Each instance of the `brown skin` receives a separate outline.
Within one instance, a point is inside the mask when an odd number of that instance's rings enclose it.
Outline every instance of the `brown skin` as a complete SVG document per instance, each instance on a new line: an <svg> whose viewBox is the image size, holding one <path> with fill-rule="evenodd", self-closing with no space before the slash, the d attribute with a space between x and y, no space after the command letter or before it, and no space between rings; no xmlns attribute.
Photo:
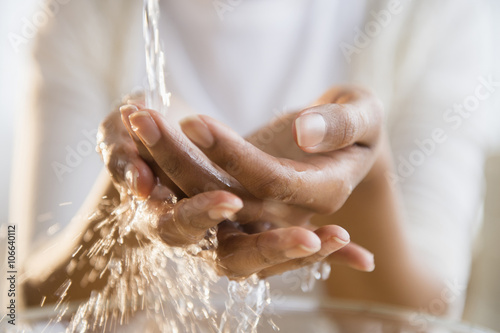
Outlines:
<svg viewBox="0 0 500 333"><path fill-rule="evenodd" d="M116 184L127 185L125 167L130 162L138 171L137 186L132 189L140 196L145 197L155 189L154 178L159 176L160 182L182 199L175 205L173 214L169 212L164 214L163 222L156 225L159 235L170 245L182 245L196 242L203 237L207 229L222 222L227 217L240 211L242 203L247 211L240 215L247 224L243 229L227 221L219 226L219 243L218 254L220 271L233 279L257 273L262 276L268 276L315 262L330 256L333 261L364 270L372 270L371 256L366 250L354 244L348 244L350 238L342 228L332 225L320 227L299 227L294 225L306 225L315 209L326 209L315 204L279 202L276 198L269 198L269 191L275 184L269 182L267 187L260 184L258 188L263 188L263 193L249 191L239 183L244 173L237 180L220 168L215 167L220 177L213 178L214 164L202 162L200 171L200 159L193 161L187 151L194 146L184 138L180 140L178 132L168 130L163 133L167 139L173 137L178 139L164 142L161 157L156 156L159 151L147 149L132 131L125 112L121 112L125 127L119 121L117 114L112 114L101 126L100 136L103 159ZM27 266L28 278L24 286L29 305L38 305L43 294L49 296L69 277L74 282L68 291L68 299L86 299L92 290L101 288L106 278L82 286L78 283L92 267L85 263L85 257L80 258L78 270L68 272L66 268L72 259L69 255L81 244L81 254L94 242L73 236L84 233L95 226L84 218L80 221L73 220L73 235L65 234L62 248L54 247L53 255L46 256L54 259L43 267L35 263L42 261L35 254ZM109 179L100 180L101 190L90 196L92 203L88 207L97 207L97 202L104 192L111 199L117 200L118 196ZM280 212L281 221L275 222L267 219L276 217L276 209L285 211L285 216L299 216L298 220L288 224ZM316 162L325 164L327 159L320 157L304 165L317 170ZM197 194L199 184L210 184L213 190ZM285 131L286 142L293 142L292 131ZM219 178L224 178L234 185L228 188ZM210 214L214 207L219 207L218 214ZM160 117L155 112L149 111L154 117ZM57 299L48 297L47 303ZM280 150L279 144L274 144L274 148ZM173 158L166 160L164 156L169 155ZM150 200L162 200L153 196ZM185 192L190 193L191 197L186 197ZM265 198L259 198L259 194L264 194ZM286 201L284 196L274 192ZM183 168L175 170L176 165Z"/></svg>

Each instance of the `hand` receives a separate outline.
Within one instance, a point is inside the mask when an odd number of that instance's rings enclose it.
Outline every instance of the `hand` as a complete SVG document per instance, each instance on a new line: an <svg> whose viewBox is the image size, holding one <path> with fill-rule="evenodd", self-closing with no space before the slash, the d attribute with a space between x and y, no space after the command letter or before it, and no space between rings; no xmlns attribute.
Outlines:
<svg viewBox="0 0 500 333"><path fill-rule="evenodd" d="M159 141L162 134L166 134L167 139L169 137L174 139L170 143L165 139L166 146L170 145L171 149L167 149L164 154L160 152L165 149L158 147L155 152L153 148L153 155L159 152L158 156L161 161L162 156L166 163L159 163L162 165L162 169L168 172L169 166L174 167L169 171L176 176L176 182L181 188L184 187L190 190L190 182L203 180L203 176L208 175L211 176L216 175L216 182L209 182L208 184L215 188L222 183L222 188L232 181L215 166L208 163L195 163L198 161L202 161L206 162L197 151L192 149L183 137L178 135L179 133L174 128L171 132L165 131L161 131L164 133L155 133L156 123L161 123L168 128L169 124L164 123L162 119L152 119L159 116L151 110L149 115L143 113L131 116L136 118L136 130L140 131L142 126L143 132L142 139L145 144L151 146L152 141ZM349 263L353 266L366 270L367 269L372 269L373 263L373 259L366 251L359 247L351 244L343 250L338 252L335 256L342 261ZM377 108L376 100L370 100L370 98L365 98L370 94L362 91L356 94L351 92L351 96L347 97L345 92L337 92L337 96L332 97L335 90L333 90L323 97L323 99L329 98L335 100L335 98L347 101L351 100L355 101L358 107L362 106L364 97L364 104L374 103ZM202 176L202 177L191 178L183 177L181 168L200 167L200 164L202 164L199 170L203 171L197 174ZM279 202L271 205L267 204L268 207L272 206L275 213L281 209L281 214L282 219L286 221L290 219L290 216L297 216L297 214L289 215L284 219L283 213L287 209L282 209ZM305 150L314 150L327 149L329 142L331 145L331 140L330 136L325 136L327 140L323 140L327 143L313 148L302 145ZM174 151L175 156L170 160L163 155L168 155L168 153ZM237 189L238 185L237 183L230 189L234 191L236 189L241 191L241 188ZM227 182L220 182L217 185L217 180L223 179L226 177ZM297 135L296 139L300 140L300 134L297 130ZM377 125L376 120L373 125L376 131ZM376 109L373 119L377 120ZM336 114L326 114L331 118ZM363 128L352 128L355 130L363 130ZM125 112L130 118L131 114L130 112ZM370 135L363 135L368 139L370 139ZM243 192L243 196L252 197ZM307 111L312 111L312 109L302 112L307 115ZM358 116L364 116L360 111ZM362 95L365 94L362 99L359 95ZM144 135L149 136L149 138L145 138ZM307 213L302 212L303 214L307 216ZM150 124L154 127L149 128ZM354 134L353 138L357 138ZM372 142L372 146L376 145ZM246 202L245 206L249 206ZM189 152L187 155L185 151ZM124 120L127 118L125 115ZM289 137L293 137L290 134ZM151 134L156 134L152 136ZM303 137L302 140L304 142Z"/></svg>
<svg viewBox="0 0 500 333"><path fill-rule="evenodd" d="M338 210L347 199L354 188L364 179L371 169L378 155L381 138L382 112L380 104L373 94L360 88L352 87L332 88L316 102L314 106L295 114L288 114L280 117L245 140L229 128L207 116L190 117L181 124L184 132L208 158L237 180L252 195L267 202L267 209L270 205L285 204L291 211L287 218L293 216L300 221L300 214L296 208L320 214L331 214Z"/></svg>

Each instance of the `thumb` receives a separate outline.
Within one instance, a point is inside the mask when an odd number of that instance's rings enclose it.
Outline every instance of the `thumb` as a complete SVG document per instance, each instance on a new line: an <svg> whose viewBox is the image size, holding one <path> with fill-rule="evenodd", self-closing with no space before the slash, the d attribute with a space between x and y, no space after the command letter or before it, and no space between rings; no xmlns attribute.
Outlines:
<svg viewBox="0 0 500 333"><path fill-rule="evenodd" d="M369 128L368 120L362 114L357 106L346 104L324 104L309 108L299 113L294 122L294 130L295 140L297 144L303 151L311 153L328 152L338 150L347 147L356 143L365 145L370 142L364 142L365 136Z"/></svg>

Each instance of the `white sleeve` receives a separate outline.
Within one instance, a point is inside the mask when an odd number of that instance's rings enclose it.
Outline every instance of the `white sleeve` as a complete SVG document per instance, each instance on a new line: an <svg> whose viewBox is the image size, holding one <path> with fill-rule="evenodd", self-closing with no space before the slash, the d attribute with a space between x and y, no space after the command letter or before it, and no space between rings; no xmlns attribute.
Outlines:
<svg viewBox="0 0 500 333"><path fill-rule="evenodd" d="M460 285L462 289L455 299L464 299L470 266L473 239L480 219L484 190L483 168L487 152L487 133L486 128L490 104L495 94L500 93L500 81L492 76L488 40L487 13L483 2L457 1L441 1L433 3L426 1L413 6L407 30L403 31L395 67L397 75L393 85L394 90L389 119L390 136L395 162L395 174L387 176L400 186L403 196L409 236L418 254L436 274L453 285Z"/></svg>
<svg viewBox="0 0 500 333"><path fill-rule="evenodd" d="M113 38L114 31L111 27L118 27L120 9L108 10L104 2L90 1L73 1L60 6L59 11L39 33L34 48L34 77L27 96L31 99L20 124L14 167L11 219L21 225L22 232L27 234L26 240L32 249L43 243L49 235L66 226L84 200L103 166L95 149L98 124L111 109L112 105L124 91L122 85L116 83L116 72L121 70L123 59L113 59L113 52L120 47Z"/></svg>
<svg viewBox="0 0 500 333"><path fill-rule="evenodd" d="M430 275L459 288L459 292L453 295L456 302L452 308L455 314L459 312L465 296L471 260L472 245L480 217L484 193L483 167L487 153L489 135L487 123L491 116L493 100L500 92L499 78L492 77L491 52L488 1L448 0L430 1L392 0L377 1L365 20L375 20L373 12L390 8L390 3L400 3L400 9L391 16L385 27L364 46L353 60L353 81L372 87L381 98L386 108L388 129L394 158L395 172L387 174L387 179L400 188L408 238L416 255L424 264Z"/></svg>

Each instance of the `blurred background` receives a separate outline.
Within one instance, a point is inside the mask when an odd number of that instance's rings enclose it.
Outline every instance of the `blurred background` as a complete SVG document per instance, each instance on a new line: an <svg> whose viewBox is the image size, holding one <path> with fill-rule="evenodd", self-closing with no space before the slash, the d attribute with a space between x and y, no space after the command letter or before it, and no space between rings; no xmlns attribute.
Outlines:
<svg viewBox="0 0 500 333"><path fill-rule="evenodd" d="M23 86L27 84L27 75L29 71L31 39L20 42L14 47L15 34L19 35L24 21L35 10L45 2L42 0L25 0L21 1L0 1L0 105L1 109L0 134L1 149L0 170L0 240L5 240L6 226L9 220L9 205L10 177L15 131L25 97L20 95ZM486 169L487 185L487 193L485 207L484 224L480 234L473 267L467 304L464 319L476 323L500 330L500 262L500 151L497 146L493 150ZM495 50L495 56L498 60L495 79L500 80L500 1L490 0L495 15L493 31ZM2 275L4 270L5 254L5 245L0 248ZM500 97L497 98L496 109L500 115ZM496 142L500 142L500 133L496 133ZM22 130L15 134L22 135ZM500 116L496 119L500 122Z"/></svg>
<svg viewBox="0 0 500 333"><path fill-rule="evenodd" d="M4 225L8 218L9 186L11 163L12 146L14 139L14 130L21 99L19 95L21 90L18 88L26 84L27 76L27 65L29 62L30 49L28 44L20 45L18 52L13 48L9 39L9 34L14 33L19 33L22 25L22 17L29 17L36 2L35 0L25 0L18 2L10 2L4 1L0 3L0 74L0 100L2 121L0 121L0 130L1 152L3 157L0 162L0 220Z"/></svg>

